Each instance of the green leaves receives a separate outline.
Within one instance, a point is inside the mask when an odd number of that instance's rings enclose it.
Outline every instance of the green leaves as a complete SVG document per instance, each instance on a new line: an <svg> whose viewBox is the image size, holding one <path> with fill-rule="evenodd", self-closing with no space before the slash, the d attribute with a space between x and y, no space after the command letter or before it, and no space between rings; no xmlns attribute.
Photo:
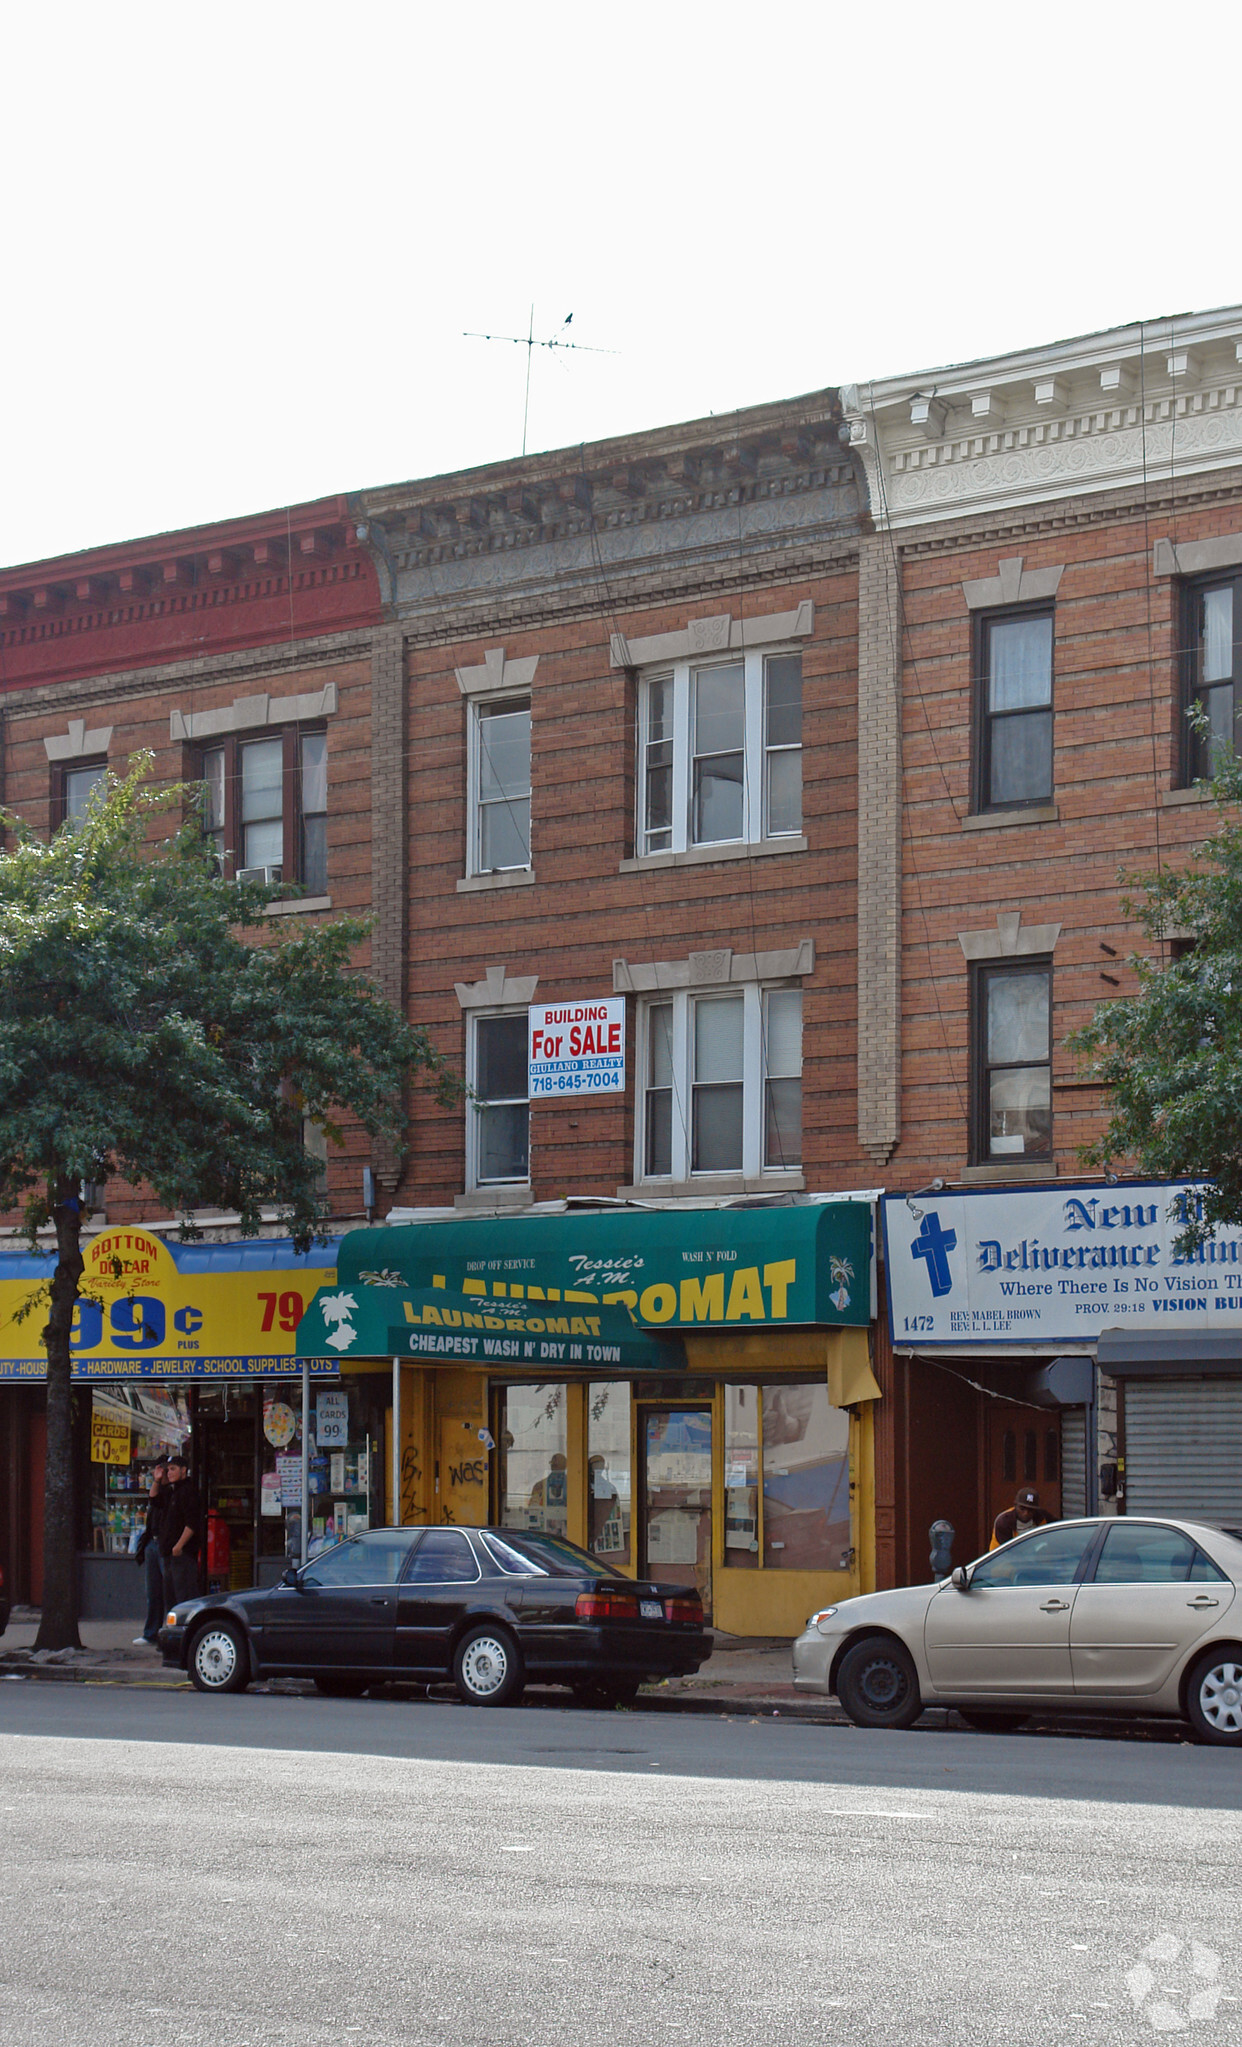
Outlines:
<svg viewBox="0 0 1242 2047"><path fill-rule="evenodd" d="M148 1185L182 1218L204 1206L238 1210L243 1234L257 1229L261 1209L276 1205L303 1246L322 1220L318 1162L303 1150L303 1116L311 1116L337 1141L341 1120L399 1139L405 1085L420 1075L443 1102L457 1098L461 1087L422 1031L411 1028L352 963L370 928L355 918L289 932L286 920L265 920L266 904L290 889L223 880L200 828L196 791L144 787L149 762L141 758L128 776L93 801L82 824L42 844L14 819L4 820L18 843L0 858L0 1203L11 1208L32 1199L42 1221L63 1184L116 1177ZM190 811L171 837L155 837L171 810Z"/></svg>
<svg viewBox="0 0 1242 2047"><path fill-rule="evenodd" d="M1221 821L1184 870L1128 878L1139 894L1124 907L1142 923L1154 947L1175 939L1180 957L1134 957L1129 961L1140 981L1137 995L1100 1004L1091 1022L1068 1040L1106 1090L1111 1118L1102 1139L1082 1153L1085 1163L1106 1167L1128 1158L1145 1177L1203 1183L1203 1206L1178 1239L1184 1250L1210 1237L1217 1223L1242 1221L1242 823L1242 764L1232 755L1221 759L1211 787Z"/></svg>

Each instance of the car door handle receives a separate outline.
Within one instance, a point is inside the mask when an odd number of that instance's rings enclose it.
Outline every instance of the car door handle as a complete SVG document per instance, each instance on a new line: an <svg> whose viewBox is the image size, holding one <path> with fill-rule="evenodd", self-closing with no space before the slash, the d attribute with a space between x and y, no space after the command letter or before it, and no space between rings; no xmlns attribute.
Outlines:
<svg viewBox="0 0 1242 2047"><path fill-rule="evenodd" d="M1204 1595L1200 1595L1187 1603L1192 1610L1205 1610L1217 1607L1219 1603L1218 1599Z"/></svg>
<svg viewBox="0 0 1242 2047"><path fill-rule="evenodd" d="M370 1604L382 1607L388 1607L391 1603L386 1597L371 1597Z"/></svg>
<svg viewBox="0 0 1242 2047"><path fill-rule="evenodd" d="M1061 1601L1057 1598L1042 1604L1040 1610L1046 1613L1056 1613L1068 1611L1070 1603Z"/></svg>

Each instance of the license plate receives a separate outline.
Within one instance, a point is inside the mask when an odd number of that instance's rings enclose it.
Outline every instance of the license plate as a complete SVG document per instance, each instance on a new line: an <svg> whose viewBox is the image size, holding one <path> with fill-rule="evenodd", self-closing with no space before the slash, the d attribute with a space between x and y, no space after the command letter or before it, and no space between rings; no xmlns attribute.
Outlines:
<svg viewBox="0 0 1242 2047"><path fill-rule="evenodd" d="M659 1620L664 1618L664 1611L662 1601L650 1599L644 1599L639 1602L641 1618Z"/></svg>

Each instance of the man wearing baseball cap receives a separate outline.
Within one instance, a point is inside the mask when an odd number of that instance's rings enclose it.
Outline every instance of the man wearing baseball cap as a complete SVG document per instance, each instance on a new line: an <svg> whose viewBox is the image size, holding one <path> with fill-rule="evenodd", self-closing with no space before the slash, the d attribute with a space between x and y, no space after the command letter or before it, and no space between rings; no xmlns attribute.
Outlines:
<svg viewBox="0 0 1242 2047"><path fill-rule="evenodd" d="M164 1564L165 1598L169 1607L198 1594L198 1552L201 1535L202 1511L198 1493L189 1476L188 1460L183 1450L176 1450L168 1458L169 1498L161 1523L161 1548Z"/></svg>
<svg viewBox="0 0 1242 2047"><path fill-rule="evenodd" d="M1034 1487L1024 1486L1018 1490L1013 1507L996 1516L990 1548L994 1550L1033 1528L1048 1524L1054 1518L1041 1507L1038 1491Z"/></svg>

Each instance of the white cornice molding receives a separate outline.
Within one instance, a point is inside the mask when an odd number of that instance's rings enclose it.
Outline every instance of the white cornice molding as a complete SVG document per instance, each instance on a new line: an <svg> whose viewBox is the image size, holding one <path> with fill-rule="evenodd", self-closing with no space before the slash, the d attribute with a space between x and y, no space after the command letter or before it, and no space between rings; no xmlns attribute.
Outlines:
<svg viewBox="0 0 1242 2047"><path fill-rule="evenodd" d="M1024 570L1022 555L999 559L997 576L964 580L961 585L967 606L971 610L995 609L1005 606L1049 601L1055 598L1064 572L1064 564L1051 566L1038 570Z"/></svg>
<svg viewBox="0 0 1242 2047"><path fill-rule="evenodd" d="M527 1006L533 1001L539 977L535 975L509 977L505 965L493 965L488 968L483 979L475 984L455 983L455 991L460 1009L464 1012L503 1007L517 1008Z"/></svg>
<svg viewBox="0 0 1242 2047"><path fill-rule="evenodd" d="M692 953L682 960L642 963L633 963L620 958L613 960L613 987L615 993L646 993L685 988L695 989L752 983L767 980L802 978L813 972L815 961L814 939L806 938L794 946L750 953L736 953L726 946Z"/></svg>
<svg viewBox="0 0 1242 2047"><path fill-rule="evenodd" d="M1232 533L1194 542L1175 543L1166 537L1156 539L1153 548L1153 573L1157 577L1190 576L1239 566L1242 562L1242 533Z"/></svg>
<svg viewBox="0 0 1242 2047"><path fill-rule="evenodd" d="M958 933L957 937L965 959L969 962L1027 956L1049 955L1054 952L1062 927L1059 923L1022 927L1020 911L998 913L994 927Z"/></svg>
<svg viewBox="0 0 1242 2047"><path fill-rule="evenodd" d="M235 699L231 705L197 712L185 712L175 709L170 713L170 737L173 742L197 741L240 731L314 721L336 713L338 706L338 689L335 681L329 681L319 690L281 698L264 693Z"/></svg>
<svg viewBox="0 0 1242 2047"><path fill-rule="evenodd" d="M1227 309L1137 325L983 361L843 388L842 399L851 446L876 446L867 468L873 519L899 528L1148 482L1160 482L1242 464L1242 308Z"/></svg>

